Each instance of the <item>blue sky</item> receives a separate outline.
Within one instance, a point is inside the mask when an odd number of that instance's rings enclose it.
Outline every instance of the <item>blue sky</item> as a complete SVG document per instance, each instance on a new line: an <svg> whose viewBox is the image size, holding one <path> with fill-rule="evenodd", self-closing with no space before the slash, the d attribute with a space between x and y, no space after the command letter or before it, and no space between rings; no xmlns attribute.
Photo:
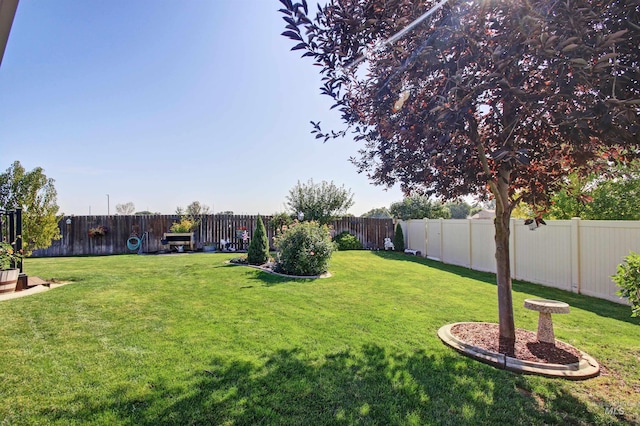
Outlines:
<svg viewBox="0 0 640 426"><path fill-rule="evenodd" d="M28 169L40 166L55 181L61 213L78 215L107 213L107 193L112 215L118 203L134 202L136 209L171 213L197 199L217 211L270 214L284 210L285 197L298 180L330 181L353 190L355 203L350 212L357 215L402 199L401 191L372 185L347 159L357 154L358 144L347 138L323 143L312 136L310 120L322 122L324 128L342 129L337 110L330 111L331 99L319 94L320 77L310 58L300 59L300 52L291 52L292 42L279 35L284 29L277 0L137 0L133 1L63 0L50 1L20 0L0 71L0 170L4 171L17 159Z"/></svg>

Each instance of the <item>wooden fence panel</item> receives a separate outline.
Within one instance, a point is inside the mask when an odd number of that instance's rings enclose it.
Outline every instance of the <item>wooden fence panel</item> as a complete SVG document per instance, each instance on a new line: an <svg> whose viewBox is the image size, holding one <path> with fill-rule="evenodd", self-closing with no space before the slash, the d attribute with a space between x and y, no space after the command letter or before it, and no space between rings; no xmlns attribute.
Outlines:
<svg viewBox="0 0 640 426"><path fill-rule="evenodd" d="M87 255L106 255L132 253L127 247L127 241L132 235L141 238L144 252L153 253L168 248L160 243L164 233L168 232L172 223L180 220L180 215L110 215L108 216L64 216L59 223L62 239L53 242L50 248L35 250L32 257L45 257ZM206 243L213 243L219 248L221 239L230 242L237 250L247 250L248 242L243 241L242 232L247 231L249 237L254 234L257 223L257 215L203 215L198 217L200 222L194 233L195 245L199 250ZM384 249L384 237L393 237L393 223L391 219L344 217L332 222L332 234L347 231L357 236L366 249ZM271 216L262 216L263 222L266 228L269 242L273 248L274 230L270 223ZM98 237L89 237L89 229L104 225L107 229L106 235Z"/></svg>

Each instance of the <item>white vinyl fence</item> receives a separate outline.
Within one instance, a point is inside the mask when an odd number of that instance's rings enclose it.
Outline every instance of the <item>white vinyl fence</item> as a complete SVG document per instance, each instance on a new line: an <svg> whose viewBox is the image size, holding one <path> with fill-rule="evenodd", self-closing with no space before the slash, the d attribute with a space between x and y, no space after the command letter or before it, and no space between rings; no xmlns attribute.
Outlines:
<svg viewBox="0 0 640 426"><path fill-rule="evenodd" d="M640 252L640 221L589 221L575 218L571 220L549 221L532 232L522 219L512 219L510 241L512 278L622 303L626 302L615 294L618 289L611 279L617 266L630 251ZM463 266L471 269L496 273L494 231L493 220L464 219L460 220L424 219L418 220L399 221L404 232L406 248L418 250L426 257L446 263Z"/></svg>

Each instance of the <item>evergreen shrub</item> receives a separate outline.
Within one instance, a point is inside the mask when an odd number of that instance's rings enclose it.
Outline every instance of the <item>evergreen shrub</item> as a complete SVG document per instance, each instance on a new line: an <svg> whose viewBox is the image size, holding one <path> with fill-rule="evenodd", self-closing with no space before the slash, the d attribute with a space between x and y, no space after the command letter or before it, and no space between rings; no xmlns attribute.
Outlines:
<svg viewBox="0 0 640 426"><path fill-rule="evenodd" d="M402 228L399 222L396 225L394 237L393 241L394 245L395 251L403 252L405 247L404 236Z"/></svg>
<svg viewBox="0 0 640 426"><path fill-rule="evenodd" d="M247 258L248 263L254 265L261 265L265 263L269 260L269 243L265 227L261 217L258 216L256 228L251 239L248 249Z"/></svg>

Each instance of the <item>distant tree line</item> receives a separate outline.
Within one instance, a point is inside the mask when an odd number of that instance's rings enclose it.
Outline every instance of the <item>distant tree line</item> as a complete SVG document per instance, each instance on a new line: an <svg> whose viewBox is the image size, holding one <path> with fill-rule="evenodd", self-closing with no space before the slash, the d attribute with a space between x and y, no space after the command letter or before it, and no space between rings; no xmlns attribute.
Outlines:
<svg viewBox="0 0 640 426"><path fill-rule="evenodd" d="M442 218L447 219L464 219L483 209L478 205L472 205L465 201L442 203L441 201L425 196L417 195L413 195L404 198L402 201L392 203L389 208L385 207L375 208L364 214L360 217L379 218L397 218L402 220L427 218L432 219Z"/></svg>

